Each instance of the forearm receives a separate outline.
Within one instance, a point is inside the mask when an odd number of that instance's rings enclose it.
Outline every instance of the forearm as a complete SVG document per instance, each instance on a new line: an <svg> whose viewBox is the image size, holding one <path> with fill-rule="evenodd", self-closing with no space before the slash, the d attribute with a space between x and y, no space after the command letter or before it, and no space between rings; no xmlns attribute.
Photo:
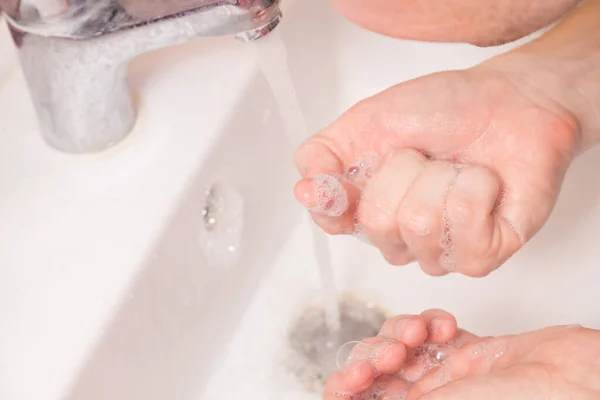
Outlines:
<svg viewBox="0 0 600 400"><path fill-rule="evenodd" d="M600 0L588 0L575 10L560 23L539 38L492 61L512 70L535 90L541 91L575 117L580 132L579 139L575 150L580 154L600 142Z"/></svg>

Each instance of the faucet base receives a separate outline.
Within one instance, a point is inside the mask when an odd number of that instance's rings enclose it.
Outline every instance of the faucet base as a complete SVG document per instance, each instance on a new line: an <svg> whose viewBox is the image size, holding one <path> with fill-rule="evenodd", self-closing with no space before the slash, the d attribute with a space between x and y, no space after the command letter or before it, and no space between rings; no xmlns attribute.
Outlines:
<svg viewBox="0 0 600 400"><path fill-rule="evenodd" d="M136 112L126 81L127 67L131 60L142 53L204 37L235 35L240 40L248 42L261 38L277 27L281 20L279 0L204 0L205 6L190 11L153 20L143 21L128 19L123 9L98 7L101 18L93 23L87 20L76 30L63 30L60 34L44 25L20 25L16 20L8 18L15 43L20 49L20 60L38 116L44 138L51 146L68 153L94 153L111 147L126 137L135 124Z"/></svg>
<svg viewBox="0 0 600 400"><path fill-rule="evenodd" d="M46 38L28 34L24 39L26 45L22 46L19 56L22 67L37 114L43 137L48 144L57 149L69 153L95 153L113 146L125 138L136 123L136 111L126 79L128 62L115 62L119 57L119 46L115 46L112 40L100 38L89 41L76 41L59 38Z"/></svg>

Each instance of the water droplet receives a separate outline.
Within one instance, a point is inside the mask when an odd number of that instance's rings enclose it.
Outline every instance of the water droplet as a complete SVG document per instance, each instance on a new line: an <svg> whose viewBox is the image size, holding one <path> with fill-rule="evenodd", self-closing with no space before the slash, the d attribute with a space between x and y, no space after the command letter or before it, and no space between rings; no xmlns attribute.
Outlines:
<svg viewBox="0 0 600 400"><path fill-rule="evenodd" d="M202 212L203 224L200 230L199 242L201 245L207 259L212 264L226 266L231 266L237 264L238 256L242 238L243 222L243 200L239 193L232 187L221 182L212 185L211 189L207 191L207 197Z"/></svg>
<svg viewBox="0 0 600 400"><path fill-rule="evenodd" d="M357 166L353 166L348 169L348 175L352 177L357 175L360 171L360 168Z"/></svg>

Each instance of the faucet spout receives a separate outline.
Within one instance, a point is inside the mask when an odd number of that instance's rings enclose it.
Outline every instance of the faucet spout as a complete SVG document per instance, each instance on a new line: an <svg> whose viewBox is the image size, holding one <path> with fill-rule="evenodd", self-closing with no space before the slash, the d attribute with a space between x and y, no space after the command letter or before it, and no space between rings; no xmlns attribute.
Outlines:
<svg viewBox="0 0 600 400"><path fill-rule="evenodd" d="M8 0L16 3L6 11L13 38L19 49L19 58L37 114L43 136L52 147L70 153L91 153L107 149L127 136L136 122L136 111L126 81L127 68L130 61L142 53L204 37L232 35L245 42L259 39L276 28L281 19L279 0L174 0L169 2L153 0L72 0L65 5L64 0L20 0ZM67 8L48 7L49 3L58 3ZM37 8L31 9L31 2L36 3Z"/></svg>

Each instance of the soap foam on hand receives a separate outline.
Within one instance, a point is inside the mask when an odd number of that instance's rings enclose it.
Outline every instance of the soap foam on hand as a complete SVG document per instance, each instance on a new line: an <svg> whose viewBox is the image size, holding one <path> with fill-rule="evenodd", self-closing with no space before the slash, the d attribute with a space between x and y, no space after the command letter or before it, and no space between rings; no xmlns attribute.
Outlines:
<svg viewBox="0 0 600 400"><path fill-rule="evenodd" d="M398 400L405 400L408 393L415 383L421 379L431 371L435 370L439 372L440 385L444 384L448 378L451 366L446 364L447 360L458 351L459 347L451 343L441 345L433 344L425 344L409 352L405 363L401 370L394 374L388 375L381 375L377 372L377 378L373 385L367 390L359 394L343 393L336 393L336 395L354 400L375 400L379 399ZM368 341L362 342L351 341L346 343L339 348L336 359L338 368L344 368L359 362L368 361L376 371L376 366L380 355ZM390 354L386 352L382 354Z"/></svg>
<svg viewBox="0 0 600 400"><path fill-rule="evenodd" d="M348 193L338 178L331 175L323 174L311 178L315 193L314 204L308 208L310 211L326 215L330 217L337 217L342 215L349 209L349 204Z"/></svg>

